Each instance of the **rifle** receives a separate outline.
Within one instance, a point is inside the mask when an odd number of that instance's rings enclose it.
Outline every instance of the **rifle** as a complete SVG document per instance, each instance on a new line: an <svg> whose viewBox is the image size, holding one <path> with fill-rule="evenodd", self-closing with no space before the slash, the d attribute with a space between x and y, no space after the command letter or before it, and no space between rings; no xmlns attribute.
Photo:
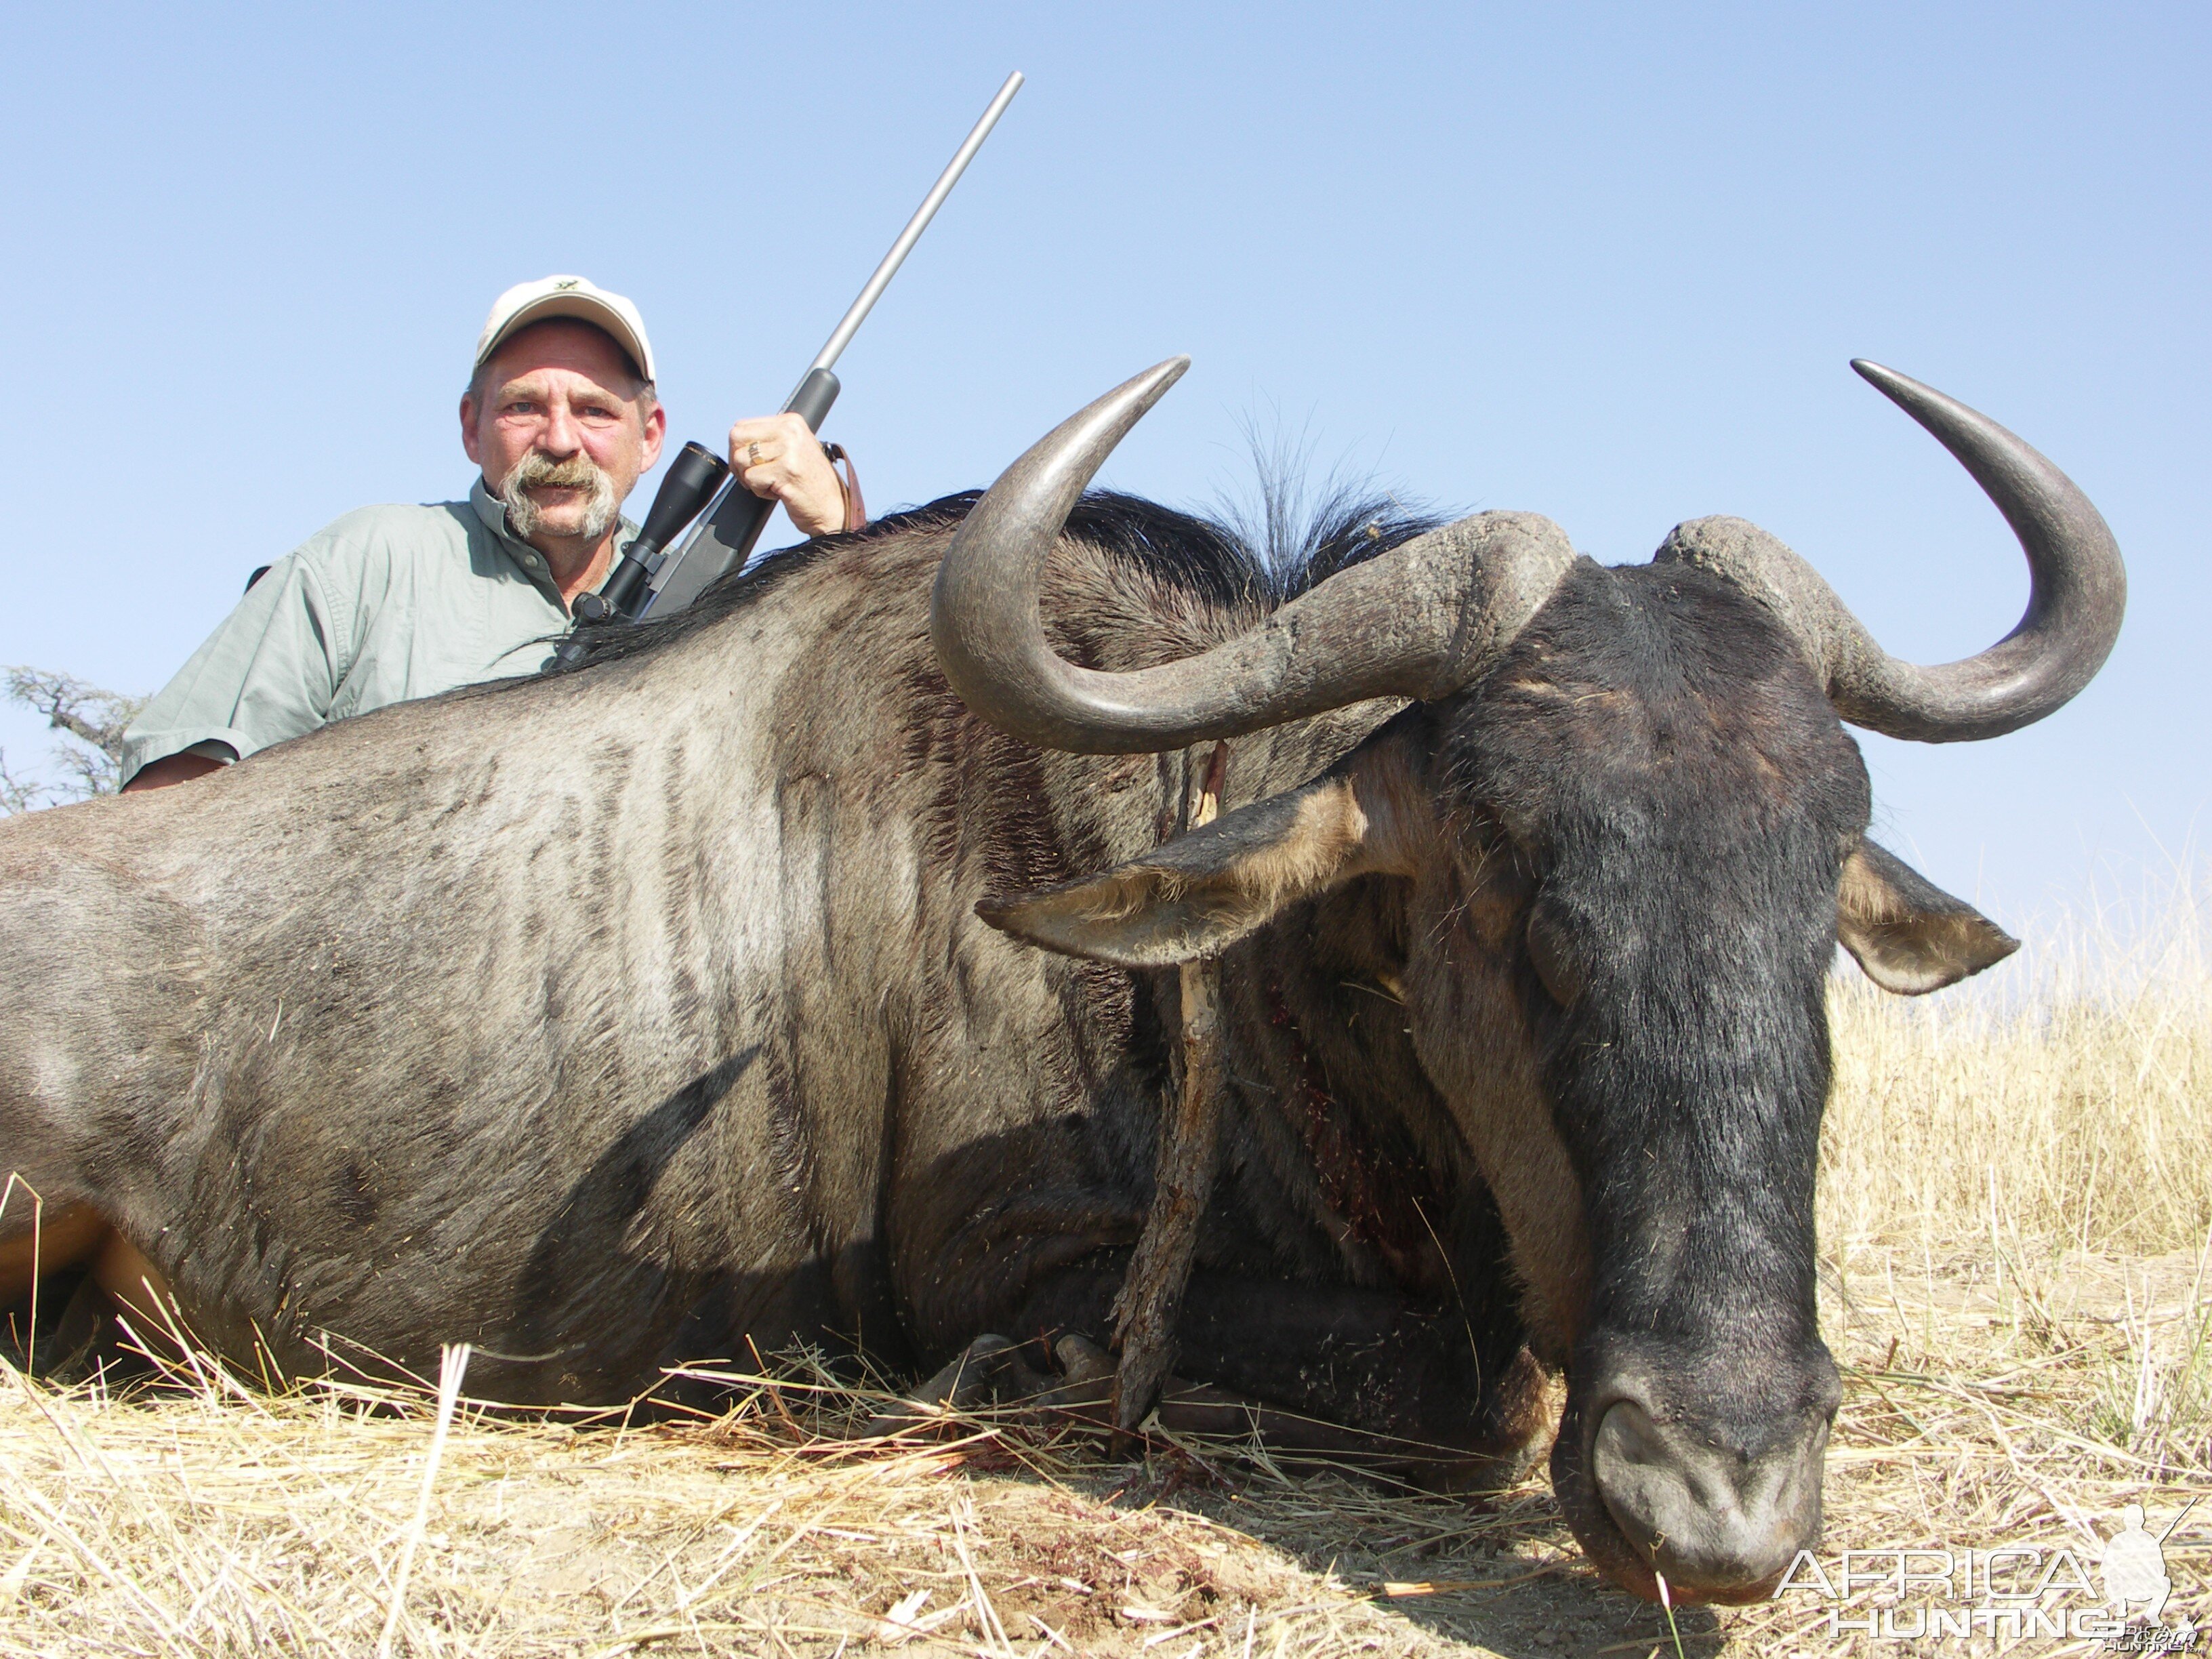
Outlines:
<svg viewBox="0 0 2212 1659"><path fill-rule="evenodd" d="M696 442L687 442L667 471L641 528L599 592L580 595L574 608L579 619L597 623L617 617L634 622L651 610L667 613L685 606L712 582L748 559L776 503L741 487L720 457ZM783 406L817 432L842 388L832 368L1024 82L1018 70L1010 75L860 293ZM572 635L556 652L563 665L582 660L586 647ZM696 519L697 523L684 543L665 555L661 550Z"/></svg>

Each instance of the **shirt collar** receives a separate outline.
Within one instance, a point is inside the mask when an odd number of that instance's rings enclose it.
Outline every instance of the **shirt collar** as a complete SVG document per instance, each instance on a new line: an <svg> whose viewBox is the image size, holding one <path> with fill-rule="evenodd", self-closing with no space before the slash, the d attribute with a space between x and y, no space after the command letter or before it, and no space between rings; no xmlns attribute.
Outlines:
<svg viewBox="0 0 2212 1659"><path fill-rule="evenodd" d="M495 544L535 585L551 593L554 590L542 555L513 533L508 525L505 503L493 495L481 474L471 484L468 501L477 518L492 534ZM638 526L624 516L619 521L607 574L640 532Z"/></svg>

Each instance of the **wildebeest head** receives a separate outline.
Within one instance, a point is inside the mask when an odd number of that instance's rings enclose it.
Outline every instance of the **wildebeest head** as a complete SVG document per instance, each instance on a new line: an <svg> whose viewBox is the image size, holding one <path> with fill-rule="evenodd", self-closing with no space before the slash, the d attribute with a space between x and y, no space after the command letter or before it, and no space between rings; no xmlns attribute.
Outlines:
<svg viewBox="0 0 2212 1659"><path fill-rule="evenodd" d="M1982 969L2016 947L2000 930L1867 841L1868 777L1841 720L1927 741L1993 737L2051 713L2096 672L2118 632L2125 580L2109 531L2074 485L2016 437L1936 392L1873 365L1856 366L1966 464L2021 536L2035 584L2021 626L1976 659L1929 669L1887 658L1808 565L1752 525L1715 518L1678 527L1649 565L1605 569L1576 556L1555 526L1528 514L1484 514L1330 577L1246 634L1198 656L1130 673L1099 673L1064 662L1044 642L1036 597L1043 556L1104 455L1182 370L1179 359L1135 379L1062 425L1011 468L969 517L940 571L932 629L947 678L976 713L1037 744L1089 753L1158 750L1245 732L1371 697L1413 700L1328 774L1088 881L984 906L987 920L1050 948L1131 966L1157 966L1222 949L1297 904L1364 874L1395 876L1408 944L1400 985L1421 1065L1458 1120L1508 1226L1534 1343L1567 1368L1568 1401L1552 1464L1558 1496L1585 1549L1619 1581L1645 1594L1734 1600L1760 1594L1818 1534L1821 1457L1839 1386L1814 1316L1814 1181L1830 1060L1822 988L1838 939L1887 989L1917 994Z"/></svg>

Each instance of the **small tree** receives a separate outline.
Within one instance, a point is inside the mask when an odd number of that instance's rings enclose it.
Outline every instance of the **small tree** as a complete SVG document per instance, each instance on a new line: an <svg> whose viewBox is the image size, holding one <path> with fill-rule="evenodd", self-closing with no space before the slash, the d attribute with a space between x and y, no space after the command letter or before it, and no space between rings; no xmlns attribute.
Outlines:
<svg viewBox="0 0 2212 1659"><path fill-rule="evenodd" d="M117 792L122 782L123 738L125 728L146 702L92 686L69 675L19 665L0 671L0 689L10 701L45 715L50 726L70 740L55 747L54 755L68 775L60 783L16 776L0 753L0 815Z"/></svg>

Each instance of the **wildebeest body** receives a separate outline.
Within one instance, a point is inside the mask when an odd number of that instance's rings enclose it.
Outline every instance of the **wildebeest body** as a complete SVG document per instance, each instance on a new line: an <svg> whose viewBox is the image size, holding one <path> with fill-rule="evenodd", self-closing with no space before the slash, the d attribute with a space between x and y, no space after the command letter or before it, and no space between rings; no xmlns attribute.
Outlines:
<svg viewBox="0 0 2212 1659"><path fill-rule="evenodd" d="M671 646L579 675L452 695L334 726L190 787L99 803L0 825L20 1042L80 1057L16 1094L9 1152L49 1204L89 1198L167 1273L196 1331L234 1353L316 1367L325 1331L343 1358L433 1368L439 1341L477 1343L472 1388L524 1401L627 1398L670 1364L839 1332L895 1360L935 1358L1012 1315L1053 1268L1131 1242L1146 1200L1164 1046L1151 979L1033 951L975 919L977 897L1047 885L1146 851L1172 825L1185 757L1109 761L1042 754L975 722L935 673L926 635L927 588L960 502L762 572L742 606ZM1194 526L1120 503L1093 516L1101 543L1072 539L1065 613L1080 619L1069 649L1112 665L1182 653L1249 621L1268 596L1260 575ZM1352 1278L1310 1212L1288 1141L1243 1159L1208 1253L1254 1273ZM1237 746L1231 804L1317 774L1387 712L1369 707ZM1194 539L1229 568L1173 561Z"/></svg>

